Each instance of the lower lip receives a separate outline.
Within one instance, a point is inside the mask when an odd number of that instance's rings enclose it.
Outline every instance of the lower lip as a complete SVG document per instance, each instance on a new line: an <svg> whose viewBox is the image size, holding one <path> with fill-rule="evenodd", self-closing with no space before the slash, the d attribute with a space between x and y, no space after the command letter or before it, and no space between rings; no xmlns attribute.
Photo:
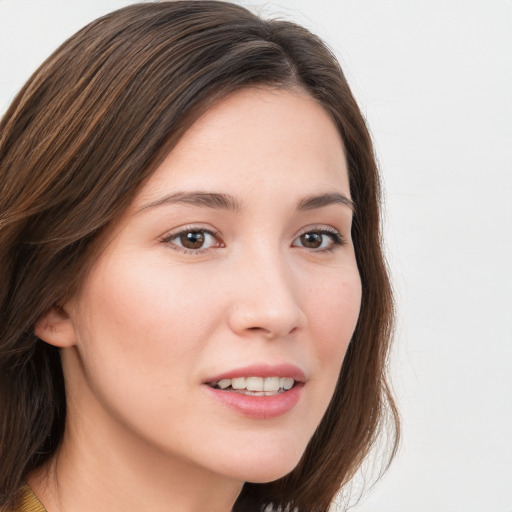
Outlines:
<svg viewBox="0 0 512 512"><path fill-rule="evenodd" d="M207 390L212 396L223 404L244 416L253 419L269 419L281 416L292 410L300 399L303 384L298 383L291 389L275 395L267 396L252 396L230 391L225 391L205 386Z"/></svg>

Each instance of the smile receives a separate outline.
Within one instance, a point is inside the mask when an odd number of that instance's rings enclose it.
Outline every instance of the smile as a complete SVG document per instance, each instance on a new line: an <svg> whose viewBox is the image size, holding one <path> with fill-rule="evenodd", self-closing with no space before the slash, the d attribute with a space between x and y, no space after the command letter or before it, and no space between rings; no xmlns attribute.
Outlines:
<svg viewBox="0 0 512 512"><path fill-rule="evenodd" d="M306 376L303 370L293 364L255 364L248 366L229 370L211 377L203 381L203 389L214 401L236 413L245 417L258 420L275 418L285 415L293 410L300 400L306 385Z"/></svg>
<svg viewBox="0 0 512 512"><path fill-rule="evenodd" d="M239 393L251 396L271 396L279 394L289 390L294 386L295 380L290 377L281 377L277 376L265 377L249 376L251 377L240 377L230 379L226 378L209 384L212 388L227 391Z"/></svg>

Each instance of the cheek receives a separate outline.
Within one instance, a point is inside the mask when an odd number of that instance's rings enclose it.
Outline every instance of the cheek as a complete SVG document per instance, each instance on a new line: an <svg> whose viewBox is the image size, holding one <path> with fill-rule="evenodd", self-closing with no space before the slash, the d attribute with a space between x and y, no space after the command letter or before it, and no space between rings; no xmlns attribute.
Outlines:
<svg viewBox="0 0 512 512"><path fill-rule="evenodd" d="M190 282L179 268L150 265L139 265L125 257L118 260L112 265L97 269L89 278L78 305L77 325L78 347L86 369L93 381L100 382L99 386L115 387L126 386L134 393L143 394L164 382L171 386L177 383L186 385L186 369L198 358L215 326L217 302L211 300L210 280L197 287L195 282Z"/></svg>
<svg viewBox="0 0 512 512"><path fill-rule="evenodd" d="M216 305L210 300L211 292L208 281L199 286L195 282L187 280L187 276L177 268L166 268L151 266L137 268L136 272L130 269L130 262L125 260L118 265L110 266L90 279L90 283L83 301L86 323L127 348L136 348L142 343L150 343L157 346L160 341L167 347L179 347L180 343L208 327L208 309L213 309Z"/></svg>
<svg viewBox="0 0 512 512"><path fill-rule="evenodd" d="M344 355L353 333L359 316L361 297L361 284L358 272L355 270L338 279L332 279L324 284L321 291L317 291L311 305L309 317L309 324L315 339L315 345L320 356L332 366L341 366Z"/></svg>
<svg viewBox="0 0 512 512"><path fill-rule="evenodd" d="M325 411L334 392L346 352L356 326L359 315L361 298L361 284L359 274L355 267L349 272L344 272L343 277L331 279L324 283L321 292L317 290L317 300L312 302L308 323L313 341L312 346L312 358L316 363L316 367L318 378L311 387L312 401L319 409L322 416Z"/></svg>
<svg viewBox="0 0 512 512"><path fill-rule="evenodd" d="M361 299L361 285L358 271L355 267L348 272L337 273L322 282L320 286L308 293L311 298L308 309L308 324L311 338L309 358L313 363L312 373L315 377L310 381L307 390L310 404L305 412L304 421L310 425L310 430L314 431L320 422L331 400L337 383L344 358L358 319Z"/></svg>
<svg viewBox="0 0 512 512"><path fill-rule="evenodd" d="M77 350L80 360L67 375L69 383L83 396L92 396L94 403L101 403L101 410L111 417L122 418L124 424L144 437L156 435L163 440L172 423L171 419L189 408L187 400L197 387L195 376L196 364L204 350L219 314L216 310L218 303L210 299L212 280L204 280L199 287L178 266L170 267L163 265L139 265L125 257L93 270L76 305Z"/></svg>

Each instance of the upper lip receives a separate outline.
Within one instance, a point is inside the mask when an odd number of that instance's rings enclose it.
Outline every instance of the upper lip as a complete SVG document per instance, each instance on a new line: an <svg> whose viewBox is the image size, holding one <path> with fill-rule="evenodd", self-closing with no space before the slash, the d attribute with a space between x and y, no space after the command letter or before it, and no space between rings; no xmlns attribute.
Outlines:
<svg viewBox="0 0 512 512"><path fill-rule="evenodd" d="M288 377L292 378L297 382L304 382L306 379L305 373L301 369L294 365L290 364L256 364L253 365L232 369L217 375L207 378L203 383L210 383L217 382L223 379L232 379L242 377Z"/></svg>

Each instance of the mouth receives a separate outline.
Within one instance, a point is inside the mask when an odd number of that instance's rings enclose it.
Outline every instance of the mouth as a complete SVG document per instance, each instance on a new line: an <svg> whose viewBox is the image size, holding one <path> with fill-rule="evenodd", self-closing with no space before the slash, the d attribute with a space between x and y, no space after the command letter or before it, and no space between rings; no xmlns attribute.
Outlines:
<svg viewBox="0 0 512 512"><path fill-rule="evenodd" d="M210 397L222 405L227 407L236 413L252 419L270 419L285 415L293 409L301 399L306 381L306 377L303 371L296 366L288 364L271 365L267 364L259 364L231 370L203 381L204 388Z"/></svg>
<svg viewBox="0 0 512 512"><path fill-rule="evenodd" d="M291 389L295 386L296 382L292 377L269 376L271 377L250 376L251 377L224 378L207 384L214 389L230 392L238 393L249 396L272 396L280 394Z"/></svg>

